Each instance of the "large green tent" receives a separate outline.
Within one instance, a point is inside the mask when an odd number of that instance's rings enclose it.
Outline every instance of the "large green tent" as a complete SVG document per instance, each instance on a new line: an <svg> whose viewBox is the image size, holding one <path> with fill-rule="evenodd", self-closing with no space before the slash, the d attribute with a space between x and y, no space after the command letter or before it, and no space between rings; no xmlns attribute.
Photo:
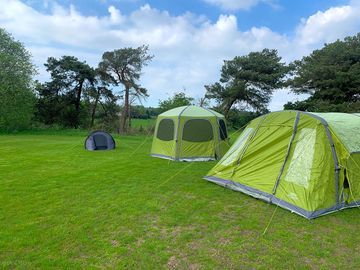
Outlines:
<svg viewBox="0 0 360 270"><path fill-rule="evenodd" d="M228 149L227 129L224 116L212 110L196 106L182 106L167 111L159 115L157 119L151 153L152 156L174 160L187 161L202 161L219 159L225 154Z"/></svg>
<svg viewBox="0 0 360 270"><path fill-rule="evenodd" d="M204 178L207 180L270 202L307 218L313 218L345 208L360 206L360 117L354 114L338 113L311 113L295 111L283 111L270 113L255 119L249 123L240 136L221 160Z"/></svg>

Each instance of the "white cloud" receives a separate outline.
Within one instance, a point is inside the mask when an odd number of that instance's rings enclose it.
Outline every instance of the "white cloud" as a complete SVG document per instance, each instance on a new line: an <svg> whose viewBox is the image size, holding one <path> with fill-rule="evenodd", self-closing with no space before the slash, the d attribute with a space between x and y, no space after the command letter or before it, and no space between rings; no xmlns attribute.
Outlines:
<svg viewBox="0 0 360 270"><path fill-rule="evenodd" d="M155 57L152 63L144 69L144 74L141 81L144 87L149 89L150 96L148 105L156 106L159 99L163 99L174 92L186 88L189 95L199 97L204 94L204 85L218 81L220 74L220 69L224 59L231 59L237 55L244 55L251 51L260 50L266 47L278 49L280 55L287 61L298 59L312 50L321 46L325 42L330 42L348 35L352 35L360 30L359 18L360 5L352 3L346 6L336 7L321 11L301 21L291 37L277 33L266 27L253 27L246 31L239 30L236 15L221 15L214 23L204 16L200 16L190 13L185 13L179 16L173 16L169 12L155 9L148 4L129 14L122 14L120 10L114 6L108 6L108 16L86 16L77 10L75 6L64 7L51 0L47 13L38 11L19 1L15 0L10 1L0 0L0 25L8 30L18 39L24 42L33 55L36 63L40 69L39 79L44 79L47 75L42 65L49 56L73 55L95 66L100 59L103 52L128 46L139 46L143 44L149 44L151 52ZM289 100L294 100L294 95L286 95L281 91L276 93L270 106L272 110L282 109L282 104ZM244 3L255 3L251 1L242 1Z"/></svg>
<svg viewBox="0 0 360 270"><path fill-rule="evenodd" d="M320 42L331 42L337 39L342 38L346 36L351 35L355 32L359 31L360 27L360 8L356 6L345 5L347 6L333 7L325 11L319 11L315 14L306 19L302 19L302 21L297 29L297 39L301 45L316 45Z"/></svg>
<svg viewBox="0 0 360 270"><path fill-rule="evenodd" d="M111 6L108 9L109 14L110 12L110 21L114 24L118 24L124 22L125 18L122 16L120 11L113 6Z"/></svg>

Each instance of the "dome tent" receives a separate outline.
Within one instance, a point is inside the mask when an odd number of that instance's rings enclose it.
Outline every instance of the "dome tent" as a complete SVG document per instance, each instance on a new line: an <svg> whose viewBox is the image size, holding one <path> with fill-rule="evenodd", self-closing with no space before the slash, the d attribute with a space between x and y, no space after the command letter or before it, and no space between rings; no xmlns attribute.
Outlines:
<svg viewBox="0 0 360 270"><path fill-rule="evenodd" d="M94 150L111 150L115 148L115 142L113 138L109 133L102 131L98 130L93 132L89 134L84 143L85 149L93 151Z"/></svg>
<svg viewBox="0 0 360 270"><path fill-rule="evenodd" d="M215 160L221 158L228 149L227 132L225 120L224 116L212 110L196 106L191 105L174 108L159 115L157 119L151 152L151 156L174 160L187 161L198 161Z"/></svg>
<svg viewBox="0 0 360 270"><path fill-rule="evenodd" d="M289 210L307 218L313 218L342 209L360 205L360 117L352 114L338 113L312 113L293 111L283 111L268 114L257 118L250 122L236 141L225 155L204 179L267 201Z"/></svg>

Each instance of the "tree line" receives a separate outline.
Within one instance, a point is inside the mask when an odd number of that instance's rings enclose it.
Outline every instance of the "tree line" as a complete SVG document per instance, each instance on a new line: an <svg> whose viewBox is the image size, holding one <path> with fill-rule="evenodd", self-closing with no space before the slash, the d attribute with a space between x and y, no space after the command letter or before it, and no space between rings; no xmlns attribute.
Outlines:
<svg viewBox="0 0 360 270"><path fill-rule="evenodd" d="M51 81L43 83L37 83L35 90L38 96L36 107L37 109L35 114L36 118L47 125L60 124L66 127L78 128L79 127L94 127L96 116L101 120L100 122L108 128L114 127L113 123L117 122L117 119L120 114L118 128L119 133L125 133L131 126L131 114L130 105L136 99L140 100L148 96L146 89L142 87L138 82L140 78L142 68L151 60L153 56L149 55L147 46L143 46L136 48L125 48L103 53L100 63L97 68L92 68L86 63L72 56L64 56L59 59L49 57L45 65L47 71L50 73ZM124 105L120 108L117 102L122 99ZM117 89L120 88L117 92L110 88L111 86Z"/></svg>
<svg viewBox="0 0 360 270"><path fill-rule="evenodd" d="M268 106L273 94L277 89L288 88L295 94L309 94L306 100L286 103L283 109L289 109L319 112L324 111L347 112L360 112L360 34L330 43L299 60L286 64L276 50L266 49L224 61L219 81L205 86L206 92L205 96L197 100L180 91L170 98L159 101L158 108L148 108L137 104L148 97L148 90L139 84L143 68L150 63L154 56L149 53L149 48L145 45L135 48L123 48L103 53L101 60L95 68L73 56L49 57L44 65L51 79L45 82L33 81L36 70L31 61L31 56L21 42L17 41L4 29L0 29L0 130L15 130L27 128L35 123L39 125L76 128L116 130L121 133L127 133L131 128L131 118L154 118L157 114L172 108L196 103L205 107L213 104L216 110L224 114L232 126L238 127L255 117L268 111Z"/></svg>

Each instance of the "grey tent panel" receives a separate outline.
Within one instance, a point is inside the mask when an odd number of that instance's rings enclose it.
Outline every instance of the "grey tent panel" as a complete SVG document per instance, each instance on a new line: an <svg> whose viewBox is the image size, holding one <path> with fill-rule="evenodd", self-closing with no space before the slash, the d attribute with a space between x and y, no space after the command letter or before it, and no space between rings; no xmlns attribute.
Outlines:
<svg viewBox="0 0 360 270"><path fill-rule="evenodd" d="M109 133L102 131L94 131L86 138L85 143L85 149L92 151L97 150L111 150L115 148L115 142L113 138Z"/></svg>

